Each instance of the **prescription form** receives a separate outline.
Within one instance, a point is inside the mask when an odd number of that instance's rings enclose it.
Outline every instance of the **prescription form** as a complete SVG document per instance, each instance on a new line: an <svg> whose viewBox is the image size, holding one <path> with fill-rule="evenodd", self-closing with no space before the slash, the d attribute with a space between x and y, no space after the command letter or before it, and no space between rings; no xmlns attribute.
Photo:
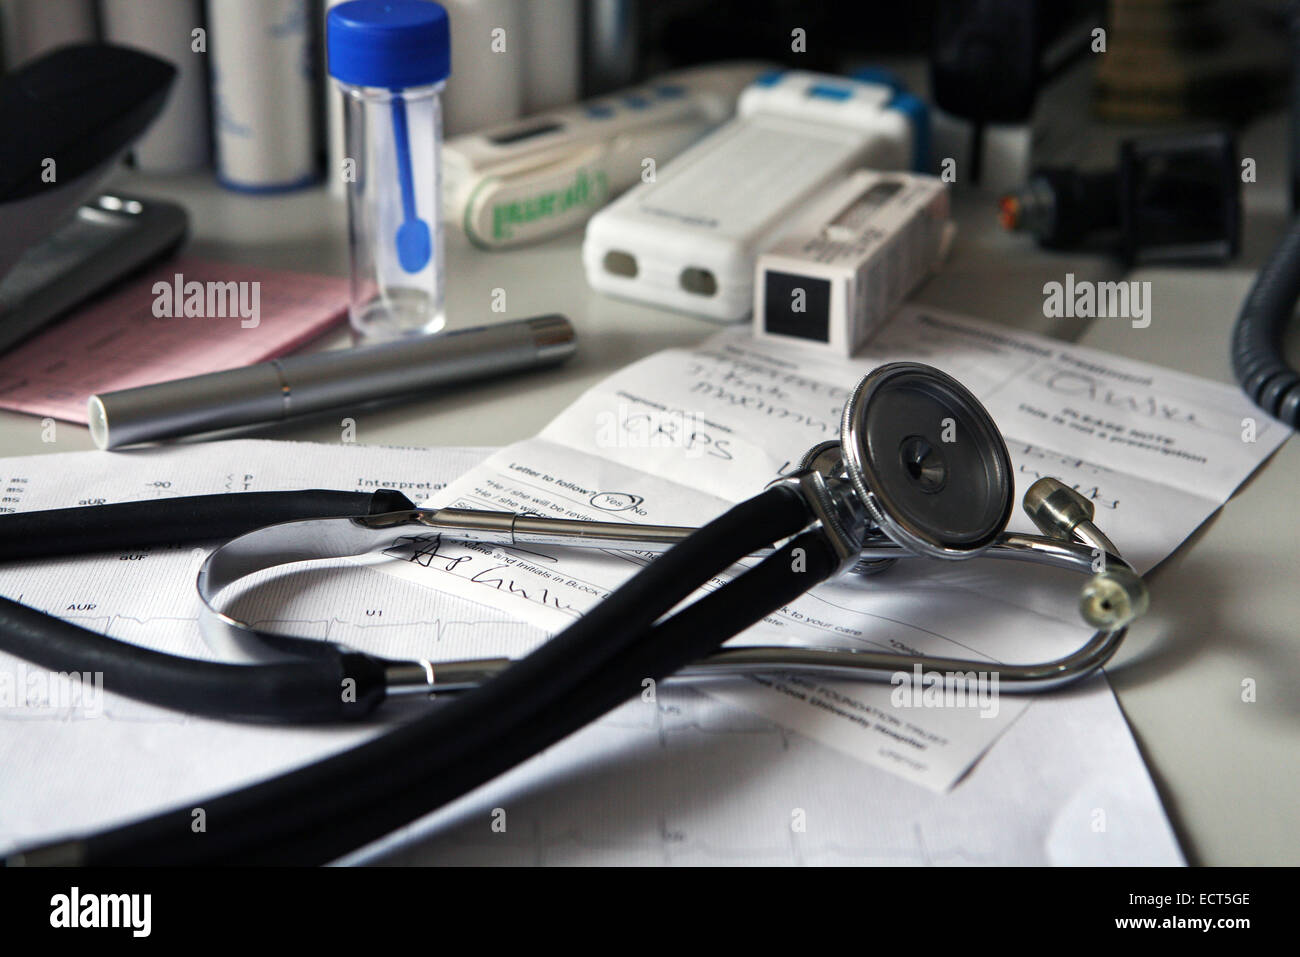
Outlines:
<svg viewBox="0 0 1300 957"><path fill-rule="evenodd" d="M838 436L841 407L859 378L884 361L911 360L929 363L959 379L985 404L1006 438L1014 467L1017 509L1009 528L1033 533L1018 504L1028 484L1047 474L1073 485L1094 502L1098 523L1139 571L1149 571L1215 511L1291 432L1260 413L1234 387L936 310L905 307L853 361L753 339L742 330L719 333L697 348L663 351L618 372L584 394L536 437L504 448L431 499L429 504L514 511L553 517L677 525L703 523L786 472L816 443ZM1077 610L1080 575L986 558L959 562L908 560L873 578L849 575L819 587L743 633L733 644L800 644L972 658L996 672L997 664L1050 660L1072 651L1090 635ZM932 707L894 686L787 675L709 683L706 693L759 714L931 790L948 791L1029 706L1030 698L1006 694L956 707ZM394 546L384 570L499 609L555 633L618 586L652 556L558 548L507 549L416 534ZM1089 686L1099 695L1111 694L1100 677Z"/></svg>

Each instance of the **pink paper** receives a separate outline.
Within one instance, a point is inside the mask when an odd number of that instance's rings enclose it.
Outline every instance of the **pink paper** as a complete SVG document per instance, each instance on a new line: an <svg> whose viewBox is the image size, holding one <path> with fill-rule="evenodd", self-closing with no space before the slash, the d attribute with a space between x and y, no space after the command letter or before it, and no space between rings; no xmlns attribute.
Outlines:
<svg viewBox="0 0 1300 957"><path fill-rule="evenodd" d="M80 423L87 423L86 402L90 395L256 363L288 353L323 333L347 315L348 279L290 272L180 257L167 262L51 326L0 358L0 407ZM178 273L182 284L179 304L175 294ZM187 303L202 315L185 315ZM193 295L201 289L202 308ZM166 283L170 290L164 294L157 283Z"/></svg>

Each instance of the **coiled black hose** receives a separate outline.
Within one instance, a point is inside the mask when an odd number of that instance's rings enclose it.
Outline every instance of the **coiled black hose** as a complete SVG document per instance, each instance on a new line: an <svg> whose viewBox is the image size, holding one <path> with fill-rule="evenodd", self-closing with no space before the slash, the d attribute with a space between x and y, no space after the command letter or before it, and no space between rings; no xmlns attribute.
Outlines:
<svg viewBox="0 0 1300 957"><path fill-rule="evenodd" d="M1300 372L1287 364L1282 349L1285 332L1300 297L1300 218L1297 218L1261 269L1237 319L1232 338L1232 360L1234 372L1245 393L1267 413L1293 428L1300 427Z"/></svg>
<svg viewBox="0 0 1300 957"><path fill-rule="evenodd" d="M1235 375L1249 398L1272 416L1295 429L1300 423L1300 373L1286 363L1282 349L1285 332L1300 295L1300 220L1298 216L1259 273L1239 315L1232 337L1232 362ZM1293 212L1300 213L1300 0L1291 0L1285 11L1292 63L1290 90L1290 151L1291 201Z"/></svg>

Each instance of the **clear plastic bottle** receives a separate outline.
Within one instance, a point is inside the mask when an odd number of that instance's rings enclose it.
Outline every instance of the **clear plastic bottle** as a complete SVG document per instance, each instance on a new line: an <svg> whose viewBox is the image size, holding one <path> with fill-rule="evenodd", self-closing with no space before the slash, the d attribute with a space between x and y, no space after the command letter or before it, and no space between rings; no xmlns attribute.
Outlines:
<svg viewBox="0 0 1300 957"><path fill-rule="evenodd" d="M351 281L350 322L358 338L375 339L438 332L445 323L443 231L441 211L441 92L450 70L449 29L445 9L429 0L353 0L330 9L327 22L328 69L343 97L345 145L342 169L329 171L347 182Z"/></svg>

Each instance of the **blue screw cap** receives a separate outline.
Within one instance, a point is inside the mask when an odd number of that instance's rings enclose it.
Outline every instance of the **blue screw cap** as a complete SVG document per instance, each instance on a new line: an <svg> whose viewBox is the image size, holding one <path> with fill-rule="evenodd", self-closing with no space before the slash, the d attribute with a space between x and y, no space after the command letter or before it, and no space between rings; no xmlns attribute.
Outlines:
<svg viewBox="0 0 1300 957"><path fill-rule="evenodd" d="M350 0L331 9L327 18L327 49L329 74L339 81L353 85L386 88L392 90L441 82L450 75L450 34L448 17L445 8L431 0Z"/></svg>

